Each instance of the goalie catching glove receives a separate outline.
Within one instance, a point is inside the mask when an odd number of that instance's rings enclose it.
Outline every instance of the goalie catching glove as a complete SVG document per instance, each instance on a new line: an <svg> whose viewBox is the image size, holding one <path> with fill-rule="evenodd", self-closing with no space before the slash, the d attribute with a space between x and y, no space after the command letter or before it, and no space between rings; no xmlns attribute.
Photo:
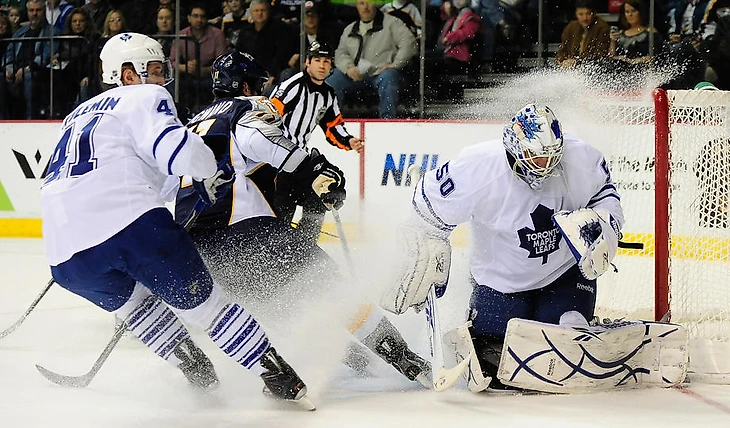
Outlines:
<svg viewBox="0 0 730 428"><path fill-rule="evenodd" d="M193 180L193 187L203 202L208 206L214 205L218 200L226 195L230 190L235 180L235 171L229 160L227 155L222 160L218 162L218 169L214 175L208 178L201 180Z"/></svg>
<svg viewBox="0 0 730 428"><path fill-rule="evenodd" d="M310 183L313 190L328 210L336 209L340 209L343 205L346 198L345 179L343 172L337 167L329 162L320 152L313 148L307 160L306 158L294 173Z"/></svg>
<svg viewBox="0 0 730 428"><path fill-rule="evenodd" d="M583 208L573 211L559 211L553 215L553 221L559 229L577 262L581 272L586 279L592 280L597 278L609 269L616 254L619 240L621 235L618 222L606 209L599 209Z"/></svg>

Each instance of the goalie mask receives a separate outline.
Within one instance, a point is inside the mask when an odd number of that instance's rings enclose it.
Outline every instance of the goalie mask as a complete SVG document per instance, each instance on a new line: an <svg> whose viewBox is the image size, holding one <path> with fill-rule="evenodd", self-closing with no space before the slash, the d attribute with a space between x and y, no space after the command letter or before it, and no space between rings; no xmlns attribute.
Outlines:
<svg viewBox="0 0 730 428"><path fill-rule="evenodd" d="M510 165L516 175L522 179L533 189L539 189L546 177L559 175L554 171L563 156L563 136L561 125L549 107L531 104L526 106L512 118L511 123L504 128L503 135L503 143L505 147Z"/></svg>
<svg viewBox="0 0 730 428"><path fill-rule="evenodd" d="M131 65L136 73L140 76L142 83L145 83L148 76L147 69L149 62L160 62L163 67L163 74L165 85L169 84L172 80L172 68L169 61L165 56L161 45L153 39L145 35L136 33L122 33L110 38L105 44L99 55L102 67L102 80L104 84L122 86L122 66Z"/></svg>

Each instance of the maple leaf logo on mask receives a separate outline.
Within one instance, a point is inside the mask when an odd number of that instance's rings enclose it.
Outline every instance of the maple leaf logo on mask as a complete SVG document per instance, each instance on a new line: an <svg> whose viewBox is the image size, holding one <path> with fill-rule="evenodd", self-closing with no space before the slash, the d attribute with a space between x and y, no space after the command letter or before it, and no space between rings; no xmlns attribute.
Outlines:
<svg viewBox="0 0 730 428"><path fill-rule="evenodd" d="M533 223L533 228L525 227L517 231L520 241L520 246L529 252L528 258L542 258L542 264L546 264L548 259L548 255L552 253L558 249L558 245L562 236L557 228L552 221L552 217L554 210L539 204L530 215Z"/></svg>

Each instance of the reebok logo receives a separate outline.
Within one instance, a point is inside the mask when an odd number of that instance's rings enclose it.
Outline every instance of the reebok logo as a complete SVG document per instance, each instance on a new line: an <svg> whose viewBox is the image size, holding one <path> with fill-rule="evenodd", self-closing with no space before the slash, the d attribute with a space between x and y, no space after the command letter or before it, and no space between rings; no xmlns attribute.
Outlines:
<svg viewBox="0 0 730 428"><path fill-rule="evenodd" d="M579 282L579 283L576 284L576 288L579 290L585 291L589 292L593 294L595 293L595 291L594 287L589 285L583 284Z"/></svg>

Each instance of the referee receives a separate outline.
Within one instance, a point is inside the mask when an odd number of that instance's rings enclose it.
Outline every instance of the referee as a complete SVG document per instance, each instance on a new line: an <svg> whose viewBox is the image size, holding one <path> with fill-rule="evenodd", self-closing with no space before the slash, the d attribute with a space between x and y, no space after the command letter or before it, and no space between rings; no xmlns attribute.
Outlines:
<svg viewBox="0 0 730 428"><path fill-rule="evenodd" d="M346 129L333 88L324 81L329 76L334 65L334 51L328 44L314 40L307 49L304 70L279 84L272 93L271 100L282 116L285 136L305 150L310 150L307 146L312 133L317 125L322 129L329 143L344 150L354 150L358 153L362 153L364 141L349 134ZM302 206L302 216L297 228L309 239L316 243L320 233L326 210L325 206L309 189L302 191L300 186L296 185L291 175L281 172L276 176L276 189L273 196L273 205L278 217L291 223L297 206Z"/></svg>

